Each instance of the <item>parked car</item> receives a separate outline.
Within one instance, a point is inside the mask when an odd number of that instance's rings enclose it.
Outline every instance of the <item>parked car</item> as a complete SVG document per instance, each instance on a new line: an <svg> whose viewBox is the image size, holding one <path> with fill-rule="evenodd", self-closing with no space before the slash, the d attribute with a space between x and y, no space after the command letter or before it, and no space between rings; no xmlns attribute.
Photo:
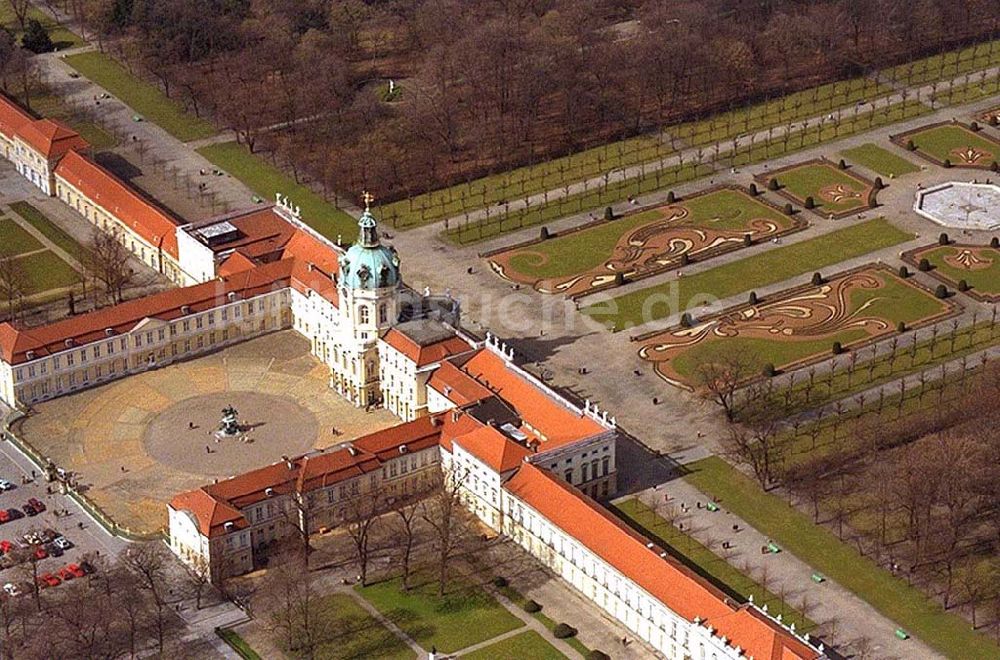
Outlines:
<svg viewBox="0 0 1000 660"><path fill-rule="evenodd" d="M73 544L67 539L63 536L56 536L52 541L53 545L54 545L62 550L67 550L73 547Z"/></svg>
<svg viewBox="0 0 1000 660"><path fill-rule="evenodd" d="M84 577L87 575L87 571L85 571L81 565L75 563L71 563L66 566L66 570L68 570L76 577Z"/></svg>
<svg viewBox="0 0 1000 660"><path fill-rule="evenodd" d="M27 503L22 506L23 513L29 516L34 516L38 514L38 511L29 503Z"/></svg>
<svg viewBox="0 0 1000 660"><path fill-rule="evenodd" d="M8 540L0 540L0 553L7 554L11 552L16 546Z"/></svg>
<svg viewBox="0 0 1000 660"><path fill-rule="evenodd" d="M31 498L27 501L36 511L40 513L46 511L46 505L42 502L36 498Z"/></svg>
<svg viewBox="0 0 1000 660"><path fill-rule="evenodd" d="M37 577L37 585L42 588L58 586L61 582L60 578L50 573L45 573Z"/></svg>
<svg viewBox="0 0 1000 660"><path fill-rule="evenodd" d="M43 546L50 556L55 557L61 557L64 553L64 551L53 543L48 543Z"/></svg>
<svg viewBox="0 0 1000 660"><path fill-rule="evenodd" d="M49 556L48 553L44 547L38 546L34 552L34 556L37 560L41 560L46 558Z"/></svg>
<svg viewBox="0 0 1000 660"><path fill-rule="evenodd" d="M86 560L82 560L79 564L79 568L86 574L92 574L96 572L96 570L90 562ZM71 567L77 564L70 564Z"/></svg>
<svg viewBox="0 0 1000 660"><path fill-rule="evenodd" d="M72 571L67 566L62 568L58 572L58 576L61 580L66 581L73 580L77 575Z"/></svg>
<svg viewBox="0 0 1000 660"><path fill-rule="evenodd" d="M3 585L3 591L11 597L15 597L21 594L20 588L14 583L9 582Z"/></svg>
<svg viewBox="0 0 1000 660"><path fill-rule="evenodd" d="M0 509L0 524L8 522L12 519L9 510Z"/></svg>
<svg viewBox="0 0 1000 660"><path fill-rule="evenodd" d="M34 531L30 531L22 536L25 543L31 545L39 545L42 541L38 533Z"/></svg>
<svg viewBox="0 0 1000 660"><path fill-rule="evenodd" d="M39 533L41 540L46 543L53 541L56 538L60 536L56 531L50 528L46 528Z"/></svg>
<svg viewBox="0 0 1000 660"><path fill-rule="evenodd" d="M9 515L11 520L16 520L24 517L22 511L16 508L8 508L7 511Z"/></svg>
<svg viewBox="0 0 1000 660"><path fill-rule="evenodd" d="M15 485L9 481L5 479L0 479L0 491L6 491L14 489Z"/></svg>

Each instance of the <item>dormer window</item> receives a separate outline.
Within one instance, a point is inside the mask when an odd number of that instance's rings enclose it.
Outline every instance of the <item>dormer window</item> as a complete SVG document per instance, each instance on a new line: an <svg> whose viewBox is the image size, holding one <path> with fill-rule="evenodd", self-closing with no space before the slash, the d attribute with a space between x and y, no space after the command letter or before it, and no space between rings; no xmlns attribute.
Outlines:
<svg viewBox="0 0 1000 660"><path fill-rule="evenodd" d="M74 342L72 338L67 338L64 343L66 347L72 347Z"/></svg>
<svg viewBox="0 0 1000 660"><path fill-rule="evenodd" d="M191 310L189 305L183 305L181 308L182 313L185 314L189 314Z"/></svg>

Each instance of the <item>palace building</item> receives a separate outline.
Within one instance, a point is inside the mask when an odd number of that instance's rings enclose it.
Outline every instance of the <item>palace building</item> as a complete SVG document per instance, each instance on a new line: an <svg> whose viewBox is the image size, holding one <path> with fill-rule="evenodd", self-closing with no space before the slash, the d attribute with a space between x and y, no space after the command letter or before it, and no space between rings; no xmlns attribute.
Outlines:
<svg viewBox="0 0 1000 660"><path fill-rule="evenodd" d="M86 143L64 125L34 118L0 95L0 151L36 186L66 203L101 230L116 236L139 259L177 284L177 288L38 327L0 323L0 400L15 409L195 356L269 332L291 328L309 340L312 355L329 368L329 385L357 407L385 406L402 420L397 426L176 495L168 505L169 545L180 559L216 581L261 567L273 542L303 537L351 521L362 503L417 497L444 482L456 487L465 506L491 530L506 535L606 613L669 658L785 660L823 658L825 650L752 603L738 603L623 524L597 502L616 494L616 419L588 402L578 405L561 396L516 364L514 351L496 337L474 338L460 329L458 301L419 294L403 286L400 255L382 241L367 193L357 240L347 249L322 237L302 222L297 209L287 199L195 223L179 221L92 161Z"/></svg>

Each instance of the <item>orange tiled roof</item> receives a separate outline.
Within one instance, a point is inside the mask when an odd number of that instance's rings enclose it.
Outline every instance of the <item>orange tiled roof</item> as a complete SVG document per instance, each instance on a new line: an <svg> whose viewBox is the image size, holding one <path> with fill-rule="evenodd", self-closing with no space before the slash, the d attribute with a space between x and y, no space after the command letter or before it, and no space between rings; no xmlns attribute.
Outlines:
<svg viewBox="0 0 1000 660"><path fill-rule="evenodd" d="M539 452L605 432L605 428L588 416L573 411L548 393L514 371L505 360L485 347L464 363L460 368L499 396L516 410L519 416L533 428L524 430L532 435L541 434Z"/></svg>
<svg viewBox="0 0 1000 660"><path fill-rule="evenodd" d="M238 510L208 494L202 487L194 490L176 495L170 502L170 507L178 511L188 511L193 514L200 532L211 538L220 535L225 532L225 523L231 522L239 529L247 527L248 523L245 518Z"/></svg>
<svg viewBox="0 0 1000 660"><path fill-rule="evenodd" d="M41 153L50 161L58 159L70 152L79 149L86 149L90 147L89 143L85 140L75 131L61 121L46 118L32 121L22 125L18 133L19 137L37 151Z"/></svg>
<svg viewBox="0 0 1000 660"><path fill-rule="evenodd" d="M217 271L218 275L223 277L255 268L259 265L239 252L234 252L217 266Z"/></svg>
<svg viewBox="0 0 1000 660"><path fill-rule="evenodd" d="M0 131L9 139L13 139L19 132L23 126L31 122L35 121L33 117L17 103L2 93L0 93Z"/></svg>
<svg viewBox="0 0 1000 660"><path fill-rule="evenodd" d="M455 438L453 442L457 444L470 453L483 463L500 474L513 470L520 466L525 458L533 453L528 449L508 438L494 428L483 424L478 428L470 432Z"/></svg>
<svg viewBox="0 0 1000 660"><path fill-rule="evenodd" d="M647 547L647 541L598 504L570 485L541 468L525 463L503 487L630 579L677 614L692 622L697 618L723 632L732 646L739 646L746 651L753 647L756 660L816 659L820 655L765 618L753 615L749 608L732 603L725 594L669 556L661 558L656 550Z"/></svg>
<svg viewBox="0 0 1000 660"><path fill-rule="evenodd" d="M441 361L448 357L470 351L472 347L463 339L454 334L448 338L422 346L395 327L389 330L383 338L384 341L407 357L411 361L415 362L417 367L421 367Z"/></svg>
<svg viewBox="0 0 1000 660"><path fill-rule="evenodd" d="M473 378L448 361L443 361L433 373L428 382L428 386L441 394L458 406L464 406L493 396L492 392Z"/></svg>
<svg viewBox="0 0 1000 660"><path fill-rule="evenodd" d="M152 245L161 249L175 259L178 255L176 232L177 223L165 212L115 176L85 156L76 152L69 152L56 166L55 173L76 189L112 214Z"/></svg>
<svg viewBox="0 0 1000 660"><path fill-rule="evenodd" d="M296 265L295 260L284 260L194 286L167 290L159 293L43 326L27 329L15 329L6 324L0 325L0 358L11 364L27 361L26 352L32 351L39 357L66 350L66 340L71 339L74 345L82 345L105 337L107 328L115 336L128 331L145 318L155 318L168 321L185 315L181 308L187 305L192 313L208 310L228 303L228 293L236 293L239 298L246 298L289 286L293 270Z"/></svg>

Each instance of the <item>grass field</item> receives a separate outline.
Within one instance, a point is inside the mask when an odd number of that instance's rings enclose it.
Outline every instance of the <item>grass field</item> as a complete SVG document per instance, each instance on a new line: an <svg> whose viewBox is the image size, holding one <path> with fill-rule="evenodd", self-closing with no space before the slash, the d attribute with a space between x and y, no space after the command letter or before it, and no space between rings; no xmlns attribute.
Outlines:
<svg viewBox="0 0 1000 660"><path fill-rule="evenodd" d="M186 112L182 104L168 97L157 87L131 74L121 65L106 54L94 51L68 56L65 61L87 78L102 87L128 105L138 114L155 123L182 142L213 136L217 131L211 123Z"/></svg>
<svg viewBox="0 0 1000 660"><path fill-rule="evenodd" d="M830 163L822 162L811 162L776 172L765 180L777 179L784 193L799 203L805 205L807 198L812 198L816 208L824 214L829 213L838 214L865 208L869 205L869 194L872 186Z"/></svg>
<svg viewBox="0 0 1000 660"><path fill-rule="evenodd" d="M944 655L954 658L1000 658L1000 648L986 637L971 631L969 623L960 617L948 613L917 590L878 567L839 540L834 534L813 524L808 517L800 513L775 496L763 493L754 482L732 468L720 458L712 457L689 465L690 472L685 479L800 559L870 604L887 617Z"/></svg>
<svg viewBox="0 0 1000 660"><path fill-rule="evenodd" d="M949 87L935 93L932 97L936 102L948 105L954 105L971 103L990 96L1000 93L1000 76L996 76L983 78L977 75L972 75L967 83L959 84Z"/></svg>
<svg viewBox="0 0 1000 660"><path fill-rule="evenodd" d="M853 349L896 332L899 322L909 327L947 317L955 310L952 304L935 298L931 293L900 278L892 271L872 265L833 276L820 286L798 287L767 297L752 305L734 307L704 319L696 318L690 328L676 327L642 337L639 357L653 364L656 372L669 383L689 389L697 387L700 366L717 362L723 355L737 355L747 362L747 375L760 374L767 364L781 371L821 360L832 353L834 344Z"/></svg>
<svg viewBox="0 0 1000 660"><path fill-rule="evenodd" d="M324 598L312 608L312 613L316 618L316 630L320 631L321 640L312 657L333 660L352 660L362 658L383 658L387 660L407 660L417 657L413 650L360 606L351 596L344 594L334 594ZM288 657L297 658L306 656L284 649ZM280 637L274 640L280 642Z"/></svg>
<svg viewBox="0 0 1000 660"><path fill-rule="evenodd" d="M228 644L239 656L245 660L262 660L260 655L236 632L230 629L216 628L216 634Z"/></svg>
<svg viewBox="0 0 1000 660"><path fill-rule="evenodd" d="M37 93L31 100L32 109L40 116L62 120L75 130L97 151L103 151L109 149L117 144L114 137L93 121L81 119L69 108L61 97L51 94L46 90L41 95Z"/></svg>
<svg viewBox="0 0 1000 660"><path fill-rule="evenodd" d="M919 154L924 154L941 163L948 159L954 166L960 167L969 165L986 166L1000 158L1000 143L989 139L984 134L974 132L959 124L947 124L930 127L910 133L900 139L912 140Z"/></svg>
<svg viewBox="0 0 1000 660"><path fill-rule="evenodd" d="M467 585L458 585L458 580L454 577L444 598L438 598L436 582L418 576L410 590L404 593L400 589L399 578L358 589L359 593L383 614L424 648L428 649L434 646L441 652L448 653L488 640L498 635L521 627L523 623L504 609L499 603L481 589Z"/></svg>
<svg viewBox="0 0 1000 660"><path fill-rule="evenodd" d="M31 235L10 219L0 217L0 257L10 257L37 250L43 249L43 245Z"/></svg>
<svg viewBox="0 0 1000 660"><path fill-rule="evenodd" d="M874 144L869 143L841 152L841 154L850 161L867 168L884 177L896 177L911 173L920 171L919 167L899 156Z"/></svg>
<svg viewBox="0 0 1000 660"><path fill-rule="evenodd" d="M911 84L921 84L956 78L962 74L989 68L1000 63L1000 40L970 46L956 51L934 55L892 67L879 73L880 77Z"/></svg>
<svg viewBox="0 0 1000 660"><path fill-rule="evenodd" d="M683 254L692 259L708 258L721 251L743 248L745 235L750 233L757 242L782 234L797 225L793 219L739 190L722 189L692 196L676 203L636 213L519 248L493 255L490 264L509 279L531 285L544 292L582 293L596 286L605 286L617 271L631 275L648 274L681 264Z"/></svg>
<svg viewBox="0 0 1000 660"><path fill-rule="evenodd" d="M86 259L86 249L71 236L65 232L34 206L26 202L18 201L10 204L10 208L28 222L50 241L81 262Z"/></svg>
<svg viewBox="0 0 1000 660"><path fill-rule="evenodd" d="M26 279L24 291L25 295L32 295L42 293L49 290L71 286L80 281L80 275L70 266L51 251L46 250L17 258L16 262L24 274Z"/></svg>
<svg viewBox="0 0 1000 660"><path fill-rule="evenodd" d="M916 261L926 257L934 268L936 274L950 281L957 287L958 282L963 279L972 287L973 291L985 296L1000 296L1000 250L990 247L941 246L918 252L915 256Z"/></svg>
<svg viewBox="0 0 1000 660"><path fill-rule="evenodd" d="M47 31L54 45L58 50L79 46L85 43L79 36L58 24L50 14L32 5L27 12L28 19L37 19ZM17 20L9 0L0 0L0 23L12 32L20 40L21 32Z"/></svg>
<svg viewBox="0 0 1000 660"><path fill-rule="evenodd" d="M626 521L635 526L644 534L658 540L669 553L723 590L744 602L752 596L755 604L761 606L766 604L772 616L781 614L785 623L794 623L799 632L812 632L816 627L815 623L791 607L778 596L769 591L741 572L724 559L688 535L680 531L638 498L631 498L613 507Z"/></svg>
<svg viewBox="0 0 1000 660"><path fill-rule="evenodd" d="M617 330L621 330L664 318L696 306L771 285L881 249L911 240L913 235L900 230L884 219L879 218L850 226L795 244L772 249L755 256L727 264L657 286L637 291L586 307L583 312Z"/></svg>
<svg viewBox="0 0 1000 660"><path fill-rule="evenodd" d="M301 207L302 221L330 240L335 241L340 235L345 243L353 241L357 234L357 220L331 204L307 187L296 182L282 171L235 142L226 142L203 147L197 151L215 165L243 182L264 200L273 201L277 192L287 196L292 203Z"/></svg>
<svg viewBox="0 0 1000 660"><path fill-rule="evenodd" d="M489 645L473 652L460 656L471 660L521 660L530 658L532 660L560 660L567 657L550 644L539 634L532 629Z"/></svg>

